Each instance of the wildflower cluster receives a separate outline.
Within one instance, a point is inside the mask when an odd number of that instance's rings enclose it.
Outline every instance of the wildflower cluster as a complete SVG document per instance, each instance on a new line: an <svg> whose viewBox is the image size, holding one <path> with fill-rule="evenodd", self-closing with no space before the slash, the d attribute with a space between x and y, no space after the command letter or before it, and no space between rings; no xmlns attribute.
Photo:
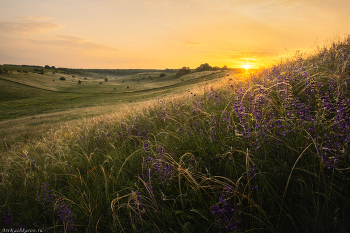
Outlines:
<svg viewBox="0 0 350 233"><path fill-rule="evenodd" d="M232 191L232 186L226 188L224 192L219 199L219 203L212 208L212 214L217 216L216 224L216 228L224 230L226 232L238 231L240 230L238 227L239 223L242 219L239 219L239 214L236 214L237 210L234 209L234 205L230 204L231 199L229 195Z"/></svg>
<svg viewBox="0 0 350 233"><path fill-rule="evenodd" d="M2 215L2 219L3 225L4 226L8 228L12 227L13 221L13 215L11 214L10 213L8 208L6 208Z"/></svg>
<svg viewBox="0 0 350 233"><path fill-rule="evenodd" d="M75 222L71 211L68 207L68 204L66 204L61 200L63 199L59 199L57 205L55 205L55 209L63 224L63 232L72 232L77 230L74 227Z"/></svg>
<svg viewBox="0 0 350 233"><path fill-rule="evenodd" d="M146 122L145 126L142 126L142 124L136 122L139 120L137 118L130 124L129 128L125 123L121 123L120 126L120 130L117 131L117 135L118 134L120 139L125 142L128 143L132 140L134 139L138 139L139 138L144 140L148 138L149 126L148 122Z"/></svg>
<svg viewBox="0 0 350 233"><path fill-rule="evenodd" d="M147 156L143 157L143 166L146 170L145 173L141 174L141 177L145 180L156 182L165 182L169 180L174 172L173 167L169 164L165 162L165 149L164 149L160 146L156 149L156 153L154 156L150 148L149 142L147 141L143 141L143 150L146 152ZM170 156L174 158L174 153L171 153Z"/></svg>
<svg viewBox="0 0 350 233"><path fill-rule="evenodd" d="M54 210L60 218L63 224L63 232L72 232L77 230L74 227L75 222L71 211L68 207L68 204L64 203L62 199L63 198L60 198L56 200L55 196L51 194L51 190L49 190L49 184L48 182L44 182L41 187L42 189L42 198L40 194L36 196L37 201L43 204L47 208L52 208L52 206Z"/></svg>

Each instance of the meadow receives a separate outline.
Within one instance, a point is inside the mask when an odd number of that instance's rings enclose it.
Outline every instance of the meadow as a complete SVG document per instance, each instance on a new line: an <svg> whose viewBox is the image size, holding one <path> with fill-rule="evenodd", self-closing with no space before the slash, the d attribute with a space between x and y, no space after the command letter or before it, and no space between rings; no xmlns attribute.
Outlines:
<svg viewBox="0 0 350 233"><path fill-rule="evenodd" d="M34 228L49 232L349 232L350 200L349 161L350 119L350 38L344 38L319 48L310 54L297 54L258 71L227 75L193 73L182 80L164 82L177 88L178 93L166 94L165 85L160 84L149 91L137 86L137 81L109 80L105 83L114 83L118 94L120 86L129 85L139 96L124 91L118 98L105 102L112 103L124 96L125 102L146 97L139 105L127 106L122 110L78 119L49 132L39 138L16 143L2 151L0 167L0 207L2 228ZM81 104L96 103L103 105L99 95L113 95L114 87L88 80L87 85L74 87L40 84L38 79L37 85L46 92L62 91L62 110L75 96L66 92L76 90L75 95L82 94ZM12 99L1 102L11 106L20 103ZM18 82L14 74L2 80ZM37 98L40 103L45 100L39 91ZM66 81L77 82L77 78L67 77ZM27 110L23 110L21 114L32 114ZM89 85L96 87L93 93ZM156 90L162 94L155 97ZM13 110L2 108L2 112ZM91 94L90 101L84 101Z"/></svg>
<svg viewBox="0 0 350 233"><path fill-rule="evenodd" d="M226 75L228 71L218 71L194 73L177 78L174 73L169 73L164 77L160 77L160 72L142 72L135 74L116 75L104 73L100 71L75 73L75 71L67 72L67 70L44 69L44 74L34 71L35 68L19 66L9 66L3 65L4 69L13 71L6 74L0 74L0 124L0 134L1 142L0 149L8 149L19 141L26 141L39 137L48 130L59 128L63 124L73 121L77 123L84 118L119 112L127 106L132 106L168 95L176 95L197 85L214 83L220 78Z"/></svg>

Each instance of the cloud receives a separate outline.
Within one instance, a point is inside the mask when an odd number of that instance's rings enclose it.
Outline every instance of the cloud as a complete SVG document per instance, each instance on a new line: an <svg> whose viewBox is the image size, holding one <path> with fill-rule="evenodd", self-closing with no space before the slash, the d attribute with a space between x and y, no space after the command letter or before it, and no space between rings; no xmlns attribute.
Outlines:
<svg viewBox="0 0 350 233"><path fill-rule="evenodd" d="M47 17L44 17L33 16L29 17L20 18L23 19L25 21L34 21L38 22L43 20L47 20L51 18Z"/></svg>
<svg viewBox="0 0 350 233"><path fill-rule="evenodd" d="M87 50L111 51L119 51L119 49L101 44L92 42L87 39L79 37L71 36L58 35L56 36L47 38L44 40L40 40L36 39L30 40L33 44L41 45L45 45L57 47L74 49Z"/></svg>
<svg viewBox="0 0 350 233"><path fill-rule="evenodd" d="M30 34L37 34L42 33L48 30L51 30L59 28L64 26L59 24L44 22L40 22L45 19L47 18L37 17L28 17L23 20L27 22L0 22L0 30L1 32L10 33L21 34L25 35Z"/></svg>
<svg viewBox="0 0 350 233"><path fill-rule="evenodd" d="M180 43L183 45L190 46L202 46L206 44L202 43L191 41L188 41Z"/></svg>
<svg viewBox="0 0 350 233"><path fill-rule="evenodd" d="M246 52L241 52L229 55L230 58L237 59L249 59L253 60L257 58L263 58L272 57L278 55L275 53L269 52L251 51L244 51Z"/></svg>

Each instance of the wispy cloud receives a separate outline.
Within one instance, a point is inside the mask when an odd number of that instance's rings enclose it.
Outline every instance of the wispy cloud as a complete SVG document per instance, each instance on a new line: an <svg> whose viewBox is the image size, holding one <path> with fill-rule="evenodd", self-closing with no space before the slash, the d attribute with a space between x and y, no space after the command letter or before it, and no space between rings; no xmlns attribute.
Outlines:
<svg viewBox="0 0 350 233"><path fill-rule="evenodd" d="M230 54L229 57L235 59L246 59L251 58L249 59L259 58L263 58L272 57L278 55L275 53L270 52L252 51L244 51L246 52L241 52L233 54Z"/></svg>
<svg viewBox="0 0 350 233"><path fill-rule="evenodd" d="M74 49L87 50L111 51L119 51L119 49L109 46L89 41L89 40L84 38L72 36L57 35L57 36L45 38L46 39L34 39L30 40L31 43L39 45L45 45L57 47Z"/></svg>
<svg viewBox="0 0 350 233"><path fill-rule="evenodd" d="M0 22L0 31L6 33L11 33L27 35L28 34L36 34L43 33L48 30L52 30L63 27L63 25L54 23L45 22L41 22L41 21L49 18L37 17L25 17L27 18L22 18L22 20L20 20L25 22Z"/></svg>
<svg viewBox="0 0 350 233"><path fill-rule="evenodd" d="M205 45L205 43L201 43L193 41L188 41L180 43L183 45L190 46L201 46Z"/></svg>

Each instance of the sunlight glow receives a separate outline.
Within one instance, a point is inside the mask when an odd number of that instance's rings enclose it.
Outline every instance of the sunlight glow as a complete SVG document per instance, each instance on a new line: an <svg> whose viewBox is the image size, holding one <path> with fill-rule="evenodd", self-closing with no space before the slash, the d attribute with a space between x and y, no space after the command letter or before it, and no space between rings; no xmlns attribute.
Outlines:
<svg viewBox="0 0 350 233"><path fill-rule="evenodd" d="M242 66L247 70L248 68L249 70L249 67L251 66L247 65Z"/></svg>

